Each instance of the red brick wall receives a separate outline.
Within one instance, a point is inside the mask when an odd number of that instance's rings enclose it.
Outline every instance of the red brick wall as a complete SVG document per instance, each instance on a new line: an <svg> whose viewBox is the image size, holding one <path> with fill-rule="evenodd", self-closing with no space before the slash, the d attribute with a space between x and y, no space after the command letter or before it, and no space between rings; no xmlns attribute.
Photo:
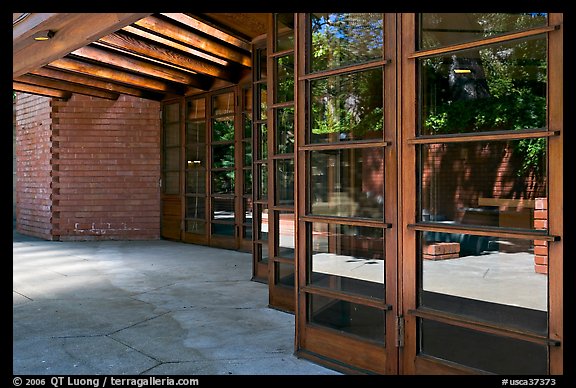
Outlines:
<svg viewBox="0 0 576 388"><path fill-rule="evenodd" d="M115 101L79 95L74 95L69 101L51 100L51 144L52 148L51 169L52 173L51 212L51 238L63 241L80 240L140 240L160 238L160 193L159 189L160 169L160 103L123 95ZM46 137L37 139L36 143L47 144Z"/></svg>
<svg viewBox="0 0 576 388"><path fill-rule="evenodd" d="M18 93L16 108L16 177L16 228L20 233L45 239L52 239L51 209L52 205L52 156L50 151L52 144L51 111L51 98Z"/></svg>

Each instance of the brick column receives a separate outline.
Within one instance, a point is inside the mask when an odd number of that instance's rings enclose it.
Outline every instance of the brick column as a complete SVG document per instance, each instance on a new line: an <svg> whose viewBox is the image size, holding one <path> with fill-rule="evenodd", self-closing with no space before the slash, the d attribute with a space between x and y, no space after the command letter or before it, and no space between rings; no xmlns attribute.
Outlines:
<svg viewBox="0 0 576 388"><path fill-rule="evenodd" d="M534 269L536 273L548 274L548 242L544 240L534 240ZM547 207L547 198L535 198L534 221L534 229L546 229L547 227L548 216Z"/></svg>

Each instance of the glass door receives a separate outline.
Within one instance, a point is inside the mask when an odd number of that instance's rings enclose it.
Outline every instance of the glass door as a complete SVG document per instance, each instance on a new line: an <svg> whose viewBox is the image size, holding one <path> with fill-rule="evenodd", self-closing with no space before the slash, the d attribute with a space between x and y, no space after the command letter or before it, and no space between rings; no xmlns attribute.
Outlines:
<svg viewBox="0 0 576 388"><path fill-rule="evenodd" d="M537 13L510 14L478 13L429 13L403 17L403 78L406 83L403 108L404 138L402 165L405 194L402 201L404 222L403 253L404 309L406 340L403 369L407 373L533 374L542 375L561 372L562 262L561 246L562 220L562 116L561 49L560 16Z"/></svg>
<svg viewBox="0 0 576 388"><path fill-rule="evenodd" d="M307 54L298 61L297 94L299 115L297 136L298 206L298 264L297 353L343 370L368 373L394 374L398 372L397 301L397 209L396 110L395 103L396 83L394 61L396 54L395 34L396 20L394 15L351 13L313 13L299 16L298 51Z"/></svg>

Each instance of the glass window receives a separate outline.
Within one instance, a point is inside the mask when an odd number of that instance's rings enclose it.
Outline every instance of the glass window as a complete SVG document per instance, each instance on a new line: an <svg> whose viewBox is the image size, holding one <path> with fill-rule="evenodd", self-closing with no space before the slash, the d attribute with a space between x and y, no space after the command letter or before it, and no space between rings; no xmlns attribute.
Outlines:
<svg viewBox="0 0 576 388"><path fill-rule="evenodd" d="M539 269L548 262L547 247L539 241L455 233L420 232L420 260L422 271L420 305L501 325L529 330L543 334L547 333L548 289L548 276Z"/></svg>
<svg viewBox="0 0 576 388"><path fill-rule="evenodd" d="M234 168L234 144L221 144L217 145L212 145L212 168Z"/></svg>
<svg viewBox="0 0 576 388"><path fill-rule="evenodd" d="M546 151L547 143L545 138L536 138L507 141L432 144L421 146L420 175L420 185L421 199L420 220L443 223L547 230L547 214L538 211L547 209L546 198Z"/></svg>
<svg viewBox="0 0 576 388"><path fill-rule="evenodd" d="M314 143L339 142L343 141L377 139L382 141L383 135L383 87L382 68L349 74L330 77L311 81L310 124L309 142Z"/></svg>
<svg viewBox="0 0 576 388"><path fill-rule="evenodd" d="M280 285L291 287L294 287L295 281L295 276L294 265L285 263L276 262L274 263L275 271L275 284Z"/></svg>
<svg viewBox="0 0 576 388"><path fill-rule="evenodd" d="M172 147L170 148L166 148L164 154L164 169L166 170L170 170L175 171L179 170L179 166L180 150L179 148Z"/></svg>
<svg viewBox="0 0 576 388"><path fill-rule="evenodd" d="M275 109L276 113L276 153L279 154L294 153L294 107L289 108L281 108Z"/></svg>
<svg viewBox="0 0 576 388"><path fill-rule="evenodd" d="M419 320L420 353L496 374L521 375L544 375L548 374L547 366L548 362L548 350L547 346L508 337L499 336L425 319Z"/></svg>
<svg viewBox="0 0 576 388"><path fill-rule="evenodd" d="M280 257L293 259L295 250L295 216L293 211L274 211L277 234L277 239L276 256Z"/></svg>
<svg viewBox="0 0 576 388"><path fill-rule="evenodd" d="M283 206L294 206L294 159L279 160L281 159L275 161L276 169L276 185L275 189L276 193L276 205Z"/></svg>
<svg viewBox="0 0 576 388"><path fill-rule="evenodd" d="M224 118L217 118L212 121L212 141L216 142L225 141L234 141L234 137L235 133L234 128L234 117L226 117Z"/></svg>
<svg viewBox="0 0 576 388"><path fill-rule="evenodd" d="M275 51L278 52L295 48L294 47L294 13L278 13L274 15L275 29L276 42Z"/></svg>
<svg viewBox="0 0 576 388"><path fill-rule="evenodd" d="M267 118L267 84L263 83L262 83L256 85L259 95L259 99L260 107L258 120L266 120Z"/></svg>
<svg viewBox="0 0 576 388"><path fill-rule="evenodd" d="M312 72L332 69L383 58L383 14L379 13L312 13L310 18L311 28L311 41L310 60Z"/></svg>
<svg viewBox="0 0 576 388"><path fill-rule="evenodd" d="M164 182L163 186L164 188L164 192L167 194L178 194L179 192L179 180L180 176L179 172L165 172L164 175Z"/></svg>
<svg viewBox="0 0 576 388"><path fill-rule="evenodd" d="M212 193L217 194L234 194L235 180L234 171L212 171Z"/></svg>
<svg viewBox="0 0 576 388"><path fill-rule="evenodd" d="M206 118L206 102L204 98L198 99L187 100L187 120L202 119Z"/></svg>
<svg viewBox="0 0 576 388"><path fill-rule="evenodd" d="M384 201L384 152L382 148L366 148L364 149L322 150L309 152L310 168L310 174L308 178L310 183L309 194L312 215L383 219Z"/></svg>
<svg viewBox="0 0 576 388"><path fill-rule="evenodd" d="M309 223L307 231L311 243L312 251L310 261L309 283L321 287L383 299L385 291L384 284L385 269L384 252L384 231L380 228L341 225L321 223Z"/></svg>
<svg viewBox="0 0 576 388"><path fill-rule="evenodd" d="M244 169L243 172L244 176L243 185L244 183L243 194L247 195L252 194L252 170L250 169Z"/></svg>
<svg viewBox="0 0 576 388"><path fill-rule="evenodd" d="M195 143L206 143L206 123L207 122L203 121L195 122L186 122L186 144Z"/></svg>
<svg viewBox="0 0 576 388"><path fill-rule="evenodd" d="M168 123L164 125L164 147L178 146L180 143L180 123Z"/></svg>
<svg viewBox="0 0 576 388"><path fill-rule="evenodd" d="M275 102L278 103L293 101L294 99L294 55L291 54L274 59L276 65L277 77L275 93Z"/></svg>
<svg viewBox="0 0 576 388"><path fill-rule="evenodd" d="M545 26L547 23L547 13L423 13L420 17L420 26L419 49L430 49L438 47L457 44L536 27Z"/></svg>
<svg viewBox="0 0 576 388"><path fill-rule="evenodd" d="M206 223L202 221L186 220L186 232L188 233L201 234L205 234L206 228Z"/></svg>
<svg viewBox="0 0 576 388"><path fill-rule="evenodd" d="M546 124L547 86L547 52L546 37L540 37L475 49L465 50L420 60L419 65L421 97L420 134L427 135L466 133L484 131L544 128Z"/></svg>
<svg viewBox="0 0 576 388"><path fill-rule="evenodd" d="M212 115L214 116L228 114L234 114L234 107L235 103L234 98L234 92L228 92L230 93L225 93L213 96L212 101Z"/></svg>
<svg viewBox="0 0 576 388"><path fill-rule="evenodd" d="M263 160L267 159L268 155L268 151L267 140L268 139L267 132L267 125L264 123L262 123L257 125L257 126L259 133L259 153L258 158L259 160Z"/></svg>
<svg viewBox="0 0 576 388"><path fill-rule="evenodd" d="M268 197L268 168L267 163L257 164L257 169L259 186L257 188L257 194L258 199L262 200L266 200Z"/></svg>
<svg viewBox="0 0 576 388"><path fill-rule="evenodd" d="M205 217L205 198L197 196L186 196L186 218L189 218L203 220Z"/></svg>
<svg viewBox="0 0 576 388"><path fill-rule="evenodd" d="M205 169L199 167L195 168L194 167L187 170L186 175L186 193L199 194L205 194L206 190L206 173ZM192 165L195 166L195 164Z"/></svg>
<svg viewBox="0 0 576 388"><path fill-rule="evenodd" d="M309 306L308 318L311 323L334 329L339 331L382 343L385 343L385 312L376 308L346 301L313 294L308 294L308 308Z"/></svg>
<svg viewBox="0 0 576 388"><path fill-rule="evenodd" d="M179 123L180 119L180 106L177 102L172 104L168 104L164 105L163 109L164 113L164 119L166 124L171 123Z"/></svg>
<svg viewBox="0 0 576 388"><path fill-rule="evenodd" d="M223 222L228 222L233 223L235 220L235 213L234 200L227 198L212 198L212 220Z"/></svg>

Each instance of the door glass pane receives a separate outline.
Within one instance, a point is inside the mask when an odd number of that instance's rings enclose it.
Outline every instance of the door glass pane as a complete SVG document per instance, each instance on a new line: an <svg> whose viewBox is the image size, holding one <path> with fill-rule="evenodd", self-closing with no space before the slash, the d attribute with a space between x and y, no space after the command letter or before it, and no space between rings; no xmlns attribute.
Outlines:
<svg viewBox="0 0 576 388"><path fill-rule="evenodd" d="M234 155L234 144L220 144L212 146L212 168L234 168L235 164Z"/></svg>
<svg viewBox="0 0 576 388"><path fill-rule="evenodd" d="M244 184L243 194L252 194L252 170L250 169L244 169L243 171L244 177L243 185Z"/></svg>
<svg viewBox="0 0 576 388"><path fill-rule="evenodd" d="M187 120L204 119L206 116L206 101L203 97L198 99L187 100Z"/></svg>
<svg viewBox="0 0 576 388"><path fill-rule="evenodd" d="M163 185L165 194L178 194L179 192L179 179L180 175L179 172L165 172L164 175L164 180Z"/></svg>
<svg viewBox="0 0 576 388"><path fill-rule="evenodd" d="M173 171L175 170L179 170L179 166L180 148L176 147L173 147L169 148L165 148L165 150L164 157L165 155L164 169Z"/></svg>
<svg viewBox="0 0 576 388"><path fill-rule="evenodd" d="M521 375L548 375L548 350L547 346L508 337L499 336L425 319L419 319L420 353L496 374Z"/></svg>
<svg viewBox="0 0 576 388"><path fill-rule="evenodd" d="M217 235L227 237L234 237L235 235L235 226L230 224L211 223L211 231L212 235Z"/></svg>
<svg viewBox="0 0 576 388"><path fill-rule="evenodd" d="M243 165L246 166L251 166L252 164L252 146L250 142L248 142L244 141L243 143L242 141L243 151Z"/></svg>
<svg viewBox="0 0 576 388"><path fill-rule="evenodd" d="M252 135L252 114L250 113L244 113L243 116L243 126L244 130L243 135L244 139L246 139L250 140Z"/></svg>
<svg viewBox="0 0 576 388"><path fill-rule="evenodd" d="M311 242L312 251L309 261L311 270L308 277L309 283L316 286L383 299L385 291L384 285L385 273L384 248L384 238L383 229L378 228L317 223L309 223L307 231Z"/></svg>
<svg viewBox="0 0 576 388"><path fill-rule="evenodd" d="M230 93L225 93L213 96L212 101L212 115L214 116L226 114L230 114L234 113L234 103L235 105L234 96L234 92L228 92Z"/></svg>
<svg viewBox="0 0 576 388"><path fill-rule="evenodd" d="M204 169L206 164L206 149L204 144L198 145L194 145L194 143L190 143L186 149L186 168L191 169Z"/></svg>
<svg viewBox="0 0 576 388"><path fill-rule="evenodd" d="M260 110L260 114L258 118L258 120L266 120L267 118L267 86L265 83L261 83L256 86L258 90L259 96Z"/></svg>
<svg viewBox="0 0 576 388"><path fill-rule="evenodd" d="M164 147L178 146L180 143L180 123L168 123L164 125Z"/></svg>
<svg viewBox="0 0 576 388"><path fill-rule="evenodd" d="M314 143L319 143L366 140L383 140L383 89L382 68L344 75L333 76L322 79L311 81L310 123L309 142Z"/></svg>
<svg viewBox="0 0 576 388"><path fill-rule="evenodd" d="M532 331L547 334L548 288L548 251L546 241L528 240L466 234L431 232L420 232L420 247L419 254L422 271L420 305L426 307L467 316L480 320Z"/></svg>
<svg viewBox="0 0 576 388"><path fill-rule="evenodd" d="M376 308L346 301L313 294L308 294L308 304L309 308L308 316L309 322L374 341L385 344L385 312Z"/></svg>
<svg viewBox="0 0 576 388"><path fill-rule="evenodd" d="M234 141L234 119L229 117L222 118L212 119L212 141Z"/></svg>
<svg viewBox="0 0 576 388"><path fill-rule="evenodd" d="M280 257L293 259L295 250L295 216L293 211L274 211L277 234L276 245L277 243L276 252L276 256Z"/></svg>
<svg viewBox="0 0 576 388"><path fill-rule="evenodd" d="M243 223L252 225L253 212L253 208L252 199L251 197L246 197L248 198L243 198Z"/></svg>
<svg viewBox="0 0 576 388"><path fill-rule="evenodd" d="M310 60L312 72L342 67L348 65L382 59L383 55L383 14L377 13L312 13L310 17L311 26L311 56Z"/></svg>
<svg viewBox="0 0 576 388"><path fill-rule="evenodd" d="M257 188L258 191L257 194L258 199L262 200L266 200L268 196L268 182L267 163L263 163L256 166L258 175L258 182L259 184Z"/></svg>
<svg viewBox="0 0 576 388"><path fill-rule="evenodd" d="M420 26L419 49L428 49L472 41L489 37L541 26L547 25L547 13L423 13L420 17Z"/></svg>
<svg viewBox="0 0 576 388"><path fill-rule="evenodd" d="M186 122L186 144L195 143L206 143L206 121L201 121L199 122Z"/></svg>
<svg viewBox="0 0 576 388"><path fill-rule="evenodd" d="M544 128L546 124L547 86L547 51L546 36L475 49L465 50L425 59L419 61L421 113L419 126L421 135L464 133L484 131Z"/></svg>
<svg viewBox="0 0 576 388"><path fill-rule="evenodd" d="M276 42L275 51L278 52L295 48L294 47L294 13L278 13L274 15L275 29Z"/></svg>
<svg viewBox="0 0 576 388"><path fill-rule="evenodd" d="M280 206L294 206L294 159L288 159L286 160L275 160L276 170L276 204Z"/></svg>
<svg viewBox="0 0 576 388"><path fill-rule="evenodd" d="M186 232L188 233L201 234L205 234L206 230L206 222L202 221L188 220L186 220Z"/></svg>
<svg viewBox="0 0 576 388"><path fill-rule="evenodd" d="M234 223L235 219L235 215L234 198L216 198L212 197L212 220L223 222L227 222Z"/></svg>
<svg viewBox="0 0 576 388"><path fill-rule="evenodd" d="M277 154L294 153L294 107L289 108L280 108L276 109L276 145L275 149Z"/></svg>
<svg viewBox="0 0 576 388"><path fill-rule="evenodd" d="M172 104L167 104L163 106L164 118L165 123L179 123L180 119L180 104L178 103L174 103Z"/></svg>
<svg viewBox="0 0 576 388"><path fill-rule="evenodd" d="M368 148L362 149L325 150L310 152L310 182L309 195L311 203L311 214L316 215L383 219L384 199L384 152L382 148Z"/></svg>
<svg viewBox="0 0 576 388"><path fill-rule="evenodd" d="M197 196L186 196L186 213L185 217L195 219L201 220L205 219L205 213L206 215L205 206L205 198Z"/></svg>
<svg viewBox="0 0 576 388"><path fill-rule="evenodd" d="M274 60L277 73L277 77L275 93L275 103L289 102L294 100L294 55L292 54L273 59Z"/></svg>
<svg viewBox="0 0 576 388"><path fill-rule="evenodd" d="M234 175L235 171L232 170L228 171L212 171L212 193L217 194L234 194L234 188L235 182Z"/></svg>
<svg viewBox="0 0 576 388"><path fill-rule="evenodd" d="M547 143L545 138L505 141L434 144L421 146L420 177L421 198L420 220L445 223L547 230L547 200L546 153Z"/></svg>
<svg viewBox="0 0 576 388"><path fill-rule="evenodd" d="M295 282L295 278L294 265L285 263L276 262L274 263L275 271L275 284L290 287L294 287Z"/></svg>
<svg viewBox="0 0 576 388"><path fill-rule="evenodd" d="M256 204L256 207L258 219L258 231L257 240L268 241L269 225L268 220L268 216L269 212L266 204Z"/></svg>
<svg viewBox="0 0 576 388"><path fill-rule="evenodd" d="M264 48L260 48L256 50L256 55L257 67L255 76L256 80L265 80L267 77L267 56L266 49Z"/></svg>
<svg viewBox="0 0 576 388"><path fill-rule="evenodd" d="M192 168L187 171L186 176L186 193L199 194L206 194L206 173L204 169L200 168Z"/></svg>
<svg viewBox="0 0 576 388"><path fill-rule="evenodd" d="M258 159L261 160L266 160L268 156L268 148L267 143L268 139L267 134L267 125L263 123L257 125L258 130L259 134L259 152Z"/></svg>

